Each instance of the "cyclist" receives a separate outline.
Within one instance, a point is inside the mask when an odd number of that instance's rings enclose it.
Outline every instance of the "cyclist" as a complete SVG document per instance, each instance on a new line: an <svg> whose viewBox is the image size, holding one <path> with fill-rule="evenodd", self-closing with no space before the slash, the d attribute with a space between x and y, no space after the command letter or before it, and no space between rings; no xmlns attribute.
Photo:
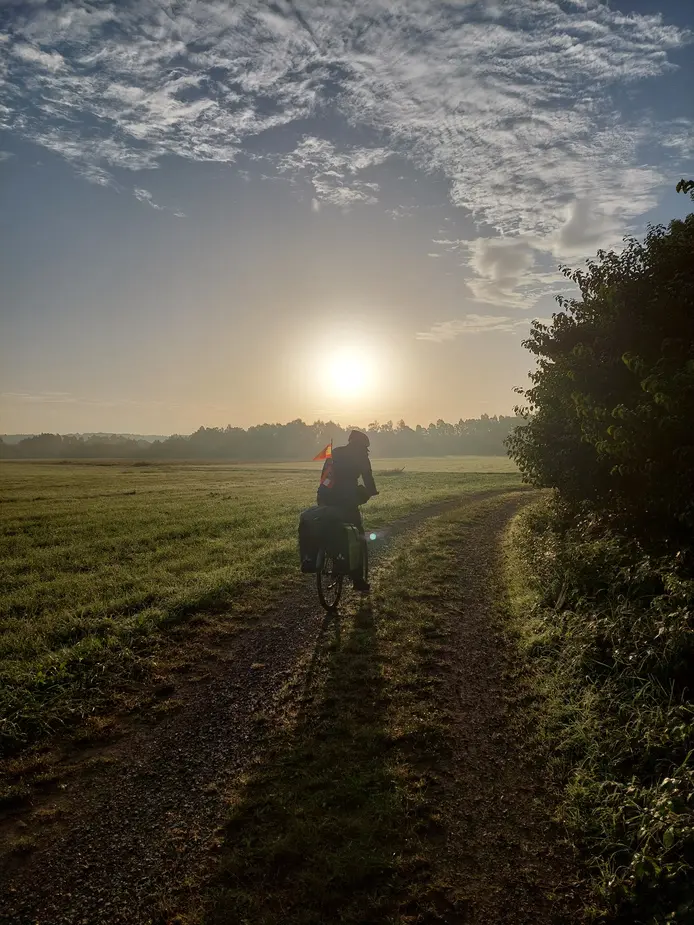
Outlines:
<svg viewBox="0 0 694 925"><path fill-rule="evenodd" d="M317 496L317 504L337 508L344 522L356 526L364 542L364 528L359 506L372 497L378 495L369 458L370 441L366 433L354 430L349 434L347 446L334 447L332 454L324 464ZM350 573L355 590L365 593L370 593L370 586L363 576L363 568ZM363 481L363 485L359 484L360 477Z"/></svg>

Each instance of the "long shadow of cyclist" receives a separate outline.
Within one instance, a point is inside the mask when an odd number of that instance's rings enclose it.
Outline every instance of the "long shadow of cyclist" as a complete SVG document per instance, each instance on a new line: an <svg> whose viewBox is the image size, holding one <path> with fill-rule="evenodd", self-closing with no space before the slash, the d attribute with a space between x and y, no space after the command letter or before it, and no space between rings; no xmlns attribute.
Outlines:
<svg viewBox="0 0 694 925"><path fill-rule="evenodd" d="M349 615L327 618L316 648L308 673L295 725L283 730L259 769L237 797L227 829L221 872L215 885L216 900L207 920L217 925L246 922L267 925L323 925L330 922L377 923L392 914L394 898L400 887L396 863L404 810L387 766L388 738L385 726L386 708L376 620L370 602L365 602Z"/></svg>

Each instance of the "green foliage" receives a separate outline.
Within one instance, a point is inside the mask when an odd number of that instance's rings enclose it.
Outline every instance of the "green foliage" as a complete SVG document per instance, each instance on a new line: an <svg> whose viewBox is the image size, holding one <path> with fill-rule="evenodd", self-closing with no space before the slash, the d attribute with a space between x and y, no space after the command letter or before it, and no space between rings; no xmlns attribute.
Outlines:
<svg viewBox="0 0 694 925"><path fill-rule="evenodd" d="M580 298L558 300L560 308L549 327L536 322L525 345L538 360L529 389L524 392L526 422L515 430L508 442L511 454L530 483L558 489L563 499L575 506L584 503L601 518L618 517L641 529L671 535L676 526L694 527L694 340L694 213L685 219L650 228L643 243L629 237L622 253L600 251L584 270L563 272L579 286ZM694 191L692 183L682 181L681 191Z"/></svg>
<svg viewBox="0 0 694 925"><path fill-rule="evenodd" d="M588 522L566 521L564 510L541 503L518 517L511 536L512 566L522 567L531 592L517 609L519 628L528 653L535 662L545 695L544 733L555 759L555 767L565 786L565 817L588 858L603 911L625 922L659 923L694 921L694 708L691 702L691 666L694 662L694 582L677 558L649 556L639 544Z"/></svg>

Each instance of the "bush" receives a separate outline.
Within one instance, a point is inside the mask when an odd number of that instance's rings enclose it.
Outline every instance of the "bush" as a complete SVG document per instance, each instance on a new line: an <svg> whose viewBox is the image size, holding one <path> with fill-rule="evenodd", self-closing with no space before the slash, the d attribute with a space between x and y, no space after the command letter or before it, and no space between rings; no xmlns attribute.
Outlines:
<svg viewBox="0 0 694 925"><path fill-rule="evenodd" d="M639 535L654 534L671 540L689 534L694 525L694 255L694 213L684 220L650 228L643 243L629 237L622 253L599 251L596 259L588 261L586 270L563 272L579 286L580 299L558 299L560 307L549 327L535 322L525 345L538 360L521 412L526 420L508 439L510 453L529 482L557 489L564 500L606 519L618 519ZM679 188L694 197L694 185L682 182Z"/></svg>
<svg viewBox="0 0 694 925"><path fill-rule="evenodd" d="M513 545L528 567L535 607L520 614L520 629L528 652L540 667L546 696L545 731L565 786L565 817L587 856L603 910L625 922L694 922L694 708L691 701L691 666L694 662L694 582L669 558L654 559L635 543L614 533L598 530L593 523L567 521L564 509L542 504L524 512L514 526Z"/></svg>

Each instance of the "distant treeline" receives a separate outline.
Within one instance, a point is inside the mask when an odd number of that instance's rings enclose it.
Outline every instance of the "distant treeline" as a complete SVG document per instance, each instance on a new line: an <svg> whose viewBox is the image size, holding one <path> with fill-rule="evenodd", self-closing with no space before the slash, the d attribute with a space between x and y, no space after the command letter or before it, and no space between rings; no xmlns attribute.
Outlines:
<svg viewBox="0 0 694 925"><path fill-rule="evenodd" d="M164 440L151 443L118 435L81 437L45 433L27 438L12 446L0 441L0 458L15 459L127 458L132 459L221 459L241 461L266 460L310 460L331 440L337 445L345 441L350 430L335 423L318 421L312 424L297 420L284 424L262 424L245 429L237 427L200 428L189 436L174 435ZM373 455L384 457L440 456L453 455L506 455L504 441L520 420L514 416L483 416L478 419L461 420L455 424L438 421L427 426L408 427L405 422L380 424L375 422L364 428L370 435Z"/></svg>

